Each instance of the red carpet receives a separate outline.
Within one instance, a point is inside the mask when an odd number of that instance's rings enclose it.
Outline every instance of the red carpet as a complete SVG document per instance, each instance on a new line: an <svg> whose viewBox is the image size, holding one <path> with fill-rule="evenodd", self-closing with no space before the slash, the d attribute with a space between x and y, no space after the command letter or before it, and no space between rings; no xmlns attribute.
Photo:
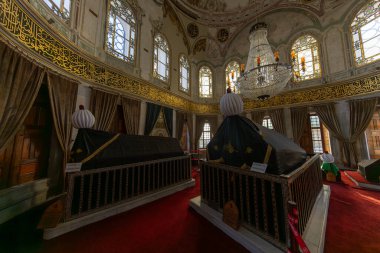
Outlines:
<svg viewBox="0 0 380 253"><path fill-rule="evenodd" d="M162 199L105 220L82 228L54 239L44 242L42 246L42 252L51 253L68 253L119 253L134 252L138 253L143 252L165 253L172 252L236 252L236 253L248 251L231 239L222 232L200 216L188 206L189 200L199 194L199 183L197 179L196 187L187 189ZM195 175L199 180L199 174Z"/></svg>
<svg viewBox="0 0 380 253"><path fill-rule="evenodd" d="M247 252L245 249L188 207L188 200L199 194L199 182L197 181L196 187L184 190L175 194L127 212L90 225L48 241L43 241L41 232L35 229L42 211L38 210L28 212L5 224L0 225L0 253L7 253L130 253L162 253L181 252L185 253L208 252L233 253ZM325 246L325 253L380 253L380 192L363 190L358 188L342 172L342 183L325 183L331 185L331 195ZM198 181L200 176L196 175Z"/></svg>
<svg viewBox="0 0 380 253"><path fill-rule="evenodd" d="M376 253L380 252L380 192L364 190L357 188L353 182L342 172L342 183L324 183L330 185L331 189L331 194L325 244L325 253Z"/></svg>

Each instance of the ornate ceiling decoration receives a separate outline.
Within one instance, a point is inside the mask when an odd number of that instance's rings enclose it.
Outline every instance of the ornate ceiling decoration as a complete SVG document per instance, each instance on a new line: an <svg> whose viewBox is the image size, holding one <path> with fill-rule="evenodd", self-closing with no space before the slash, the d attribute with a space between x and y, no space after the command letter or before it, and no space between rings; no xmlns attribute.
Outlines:
<svg viewBox="0 0 380 253"><path fill-rule="evenodd" d="M199 29L197 25L193 23L189 23L187 26L187 31L190 37L192 38L196 38L199 34Z"/></svg>
<svg viewBox="0 0 380 253"><path fill-rule="evenodd" d="M257 17L266 13L280 9L287 8L303 9L313 13L317 16L322 16L327 11L335 8L343 4L352 1L338 0L236 0L232 1L224 0L168 0L171 2L183 13L195 21L208 26L221 27L237 25L247 22L250 22Z"/></svg>

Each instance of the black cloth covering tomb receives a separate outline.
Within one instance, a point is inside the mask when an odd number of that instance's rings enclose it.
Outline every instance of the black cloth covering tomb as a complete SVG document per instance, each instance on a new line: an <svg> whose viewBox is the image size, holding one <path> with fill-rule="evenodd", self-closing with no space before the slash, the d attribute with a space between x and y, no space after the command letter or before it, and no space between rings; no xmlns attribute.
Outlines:
<svg viewBox="0 0 380 253"><path fill-rule="evenodd" d="M244 164L251 166L253 162L260 163L268 163L266 173L274 174L278 175L282 174L286 174L296 169L306 161L306 152L291 140L277 132L257 124L242 116L235 115L226 117L207 147L209 158L211 160L216 160L223 158L225 164L240 167Z"/></svg>
<svg viewBox="0 0 380 253"><path fill-rule="evenodd" d="M128 135L111 133L89 129L79 129L78 133L71 152L71 162L82 162L82 170L92 169L125 164L161 159L184 155L184 154L177 139L173 138L153 136ZM84 158L85 159L89 160L83 163ZM87 158L95 155L90 159Z"/></svg>

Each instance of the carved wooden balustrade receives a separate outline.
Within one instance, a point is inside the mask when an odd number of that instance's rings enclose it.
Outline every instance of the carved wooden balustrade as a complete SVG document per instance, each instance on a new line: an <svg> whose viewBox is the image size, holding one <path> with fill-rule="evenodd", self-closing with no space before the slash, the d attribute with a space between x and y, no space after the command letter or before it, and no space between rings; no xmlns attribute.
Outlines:
<svg viewBox="0 0 380 253"><path fill-rule="evenodd" d="M258 235L285 251L289 240L288 218L288 201L296 201L299 212L299 232L302 234L311 214L311 211L318 195L322 189L322 174L320 168L320 162L319 155L315 155L307 161L300 167L288 175L278 175L264 174L246 170L235 167L209 162L201 162L201 198L203 203L218 211L222 212L225 203L232 199L235 202L239 210L239 215L242 226Z"/></svg>
<svg viewBox="0 0 380 253"><path fill-rule="evenodd" d="M68 190L65 217L66 221L81 217L119 204L134 200L140 197L163 190L187 181L191 181L191 161L189 156L176 157L151 161L129 164L70 173L68 177Z"/></svg>

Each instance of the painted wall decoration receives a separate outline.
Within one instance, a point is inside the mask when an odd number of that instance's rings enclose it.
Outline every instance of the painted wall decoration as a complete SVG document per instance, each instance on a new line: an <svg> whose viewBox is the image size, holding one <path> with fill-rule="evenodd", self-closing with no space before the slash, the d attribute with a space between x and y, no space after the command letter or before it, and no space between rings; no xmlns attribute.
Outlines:
<svg viewBox="0 0 380 253"><path fill-rule="evenodd" d="M197 25L193 23L189 23L187 26L187 31L190 37L192 38L196 38L199 34L199 29Z"/></svg>

